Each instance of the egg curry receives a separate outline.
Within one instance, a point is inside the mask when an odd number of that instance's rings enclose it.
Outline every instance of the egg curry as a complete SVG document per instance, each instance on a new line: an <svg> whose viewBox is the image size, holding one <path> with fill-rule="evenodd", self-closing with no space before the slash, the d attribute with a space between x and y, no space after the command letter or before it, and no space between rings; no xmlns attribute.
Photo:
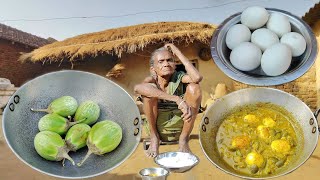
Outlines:
<svg viewBox="0 0 320 180"><path fill-rule="evenodd" d="M226 115L217 133L216 144L221 157L227 164L240 173L257 176L262 176L275 173L282 168L289 164L294 158L298 152L297 149L297 136L292 124L293 116L281 107L268 103L260 103L256 104L252 104L236 108Z"/></svg>

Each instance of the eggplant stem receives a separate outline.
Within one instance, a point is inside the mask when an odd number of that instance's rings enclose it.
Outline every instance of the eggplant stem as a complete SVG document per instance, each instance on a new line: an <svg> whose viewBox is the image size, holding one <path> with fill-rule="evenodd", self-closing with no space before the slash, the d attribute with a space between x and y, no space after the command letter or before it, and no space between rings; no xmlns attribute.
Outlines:
<svg viewBox="0 0 320 180"><path fill-rule="evenodd" d="M87 159L92 153L92 152L89 148L88 151L86 155L83 160L79 163L77 163L77 167L78 165L80 167Z"/></svg>
<svg viewBox="0 0 320 180"><path fill-rule="evenodd" d="M65 167L65 159L64 157L62 163L63 167Z"/></svg>
<svg viewBox="0 0 320 180"><path fill-rule="evenodd" d="M75 165L75 163L71 157L69 156L67 152L65 152L64 154L63 152L63 157L67 159L74 165Z"/></svg>
<svg viewBox="0 0 320 180"><path fill-rule="evenodd" d="M79 121L71 122L69 121L68 123L69 127L74 125L77 124L78 124L88 119L86 118L83 119Z"/></svg>
<svg viewBox="0 0 320 180"><path fill-rule="evenodd" d="M36 112L45 112L50 114L51 113L53 112L48 109L35 109L31 108L31 111Z"/></svg>

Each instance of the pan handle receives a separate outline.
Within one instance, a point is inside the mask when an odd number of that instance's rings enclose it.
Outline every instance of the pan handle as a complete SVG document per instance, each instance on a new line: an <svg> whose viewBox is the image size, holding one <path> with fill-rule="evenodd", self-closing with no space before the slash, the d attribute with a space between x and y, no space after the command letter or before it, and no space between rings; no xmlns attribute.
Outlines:
<svg viewBox="0 0 320 180"><path fill-rule="evenodd" d="M135 126L139 125L139 119L140 118L136 117L133 122L134 127ZM139 127L136 127L134 130L134 136L137 136L138 135L140 131Z"/></svg>
<svg viewBox="0 0 320 180"><path fill-rule="evenodd" d="M314 112L314 115L316 119L315 119L318 123L318 130L320 133L320 126L318 121L318 117L320 113L320 108L318 109Z"/></svg>
<svg viewBox="0 0 320 180"><path fill-rule="evenodd" d="M9 105L9 110L13 112L15 109L15 103L17 105L20 101L20 96L19 95L15 95L13 98L13 103L12 101Z"/></svg>

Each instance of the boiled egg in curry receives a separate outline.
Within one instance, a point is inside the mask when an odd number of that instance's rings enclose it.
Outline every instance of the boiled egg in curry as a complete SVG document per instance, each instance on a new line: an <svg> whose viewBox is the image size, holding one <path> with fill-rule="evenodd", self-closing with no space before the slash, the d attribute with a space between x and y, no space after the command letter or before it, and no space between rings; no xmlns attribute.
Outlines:
<svg viewBox="0 0 320 180"><path fill-rule="evenodd" d="M237 136L232 139L232 147L235 148L241 149L246 148L250 145L250 138L248 136L244 135L240 136Z"/></svg>
<svg viewBox="0 0 320 180"><path fill-rule="evenodd" d="M264 162L264 159L262 155L258 153L254 152L252 152L247 155L245 160L247 165L255 165L260 168L260 166L261 168Z"/></svg>
<svg viewBox="0 0 320 180"><path fill-rule="evenodd" d="M256 116L252 114L247 114L249 115L244 116L244 121L248 123L253 125L259 123L259 120Z"/></svg>
<svg viewBox="0 0 320 180"><path fill-rule="evenodd" d="M271 128L275 126L276 123L272 118L268 117L266 118L264 118L263 121L263 125L264 125Z"/></svg>
<svg viewBox="0 0 320 180"><path fill-rule="evenodd" d="M271 145L271 149L276 152L279 153L288 153L290 151L291 147L288 141L287 140L279 139L280 140L276 140L272 141Z"/></svg>
<svg viewBox="0 0 320 180"><path fill-rule="evenodd" d="M257 132L260 138L264 139L268 139L270 136L270 129L268 127L261 125L257 127Z"/></svg>

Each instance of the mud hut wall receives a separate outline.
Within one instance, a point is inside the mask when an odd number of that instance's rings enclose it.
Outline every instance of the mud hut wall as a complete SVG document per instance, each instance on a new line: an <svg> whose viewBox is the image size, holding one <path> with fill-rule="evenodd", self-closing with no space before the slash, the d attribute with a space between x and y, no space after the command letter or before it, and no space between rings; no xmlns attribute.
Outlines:
<svg viewBox="0 0 320 180"><path fill-rule="evenodd" d="M94 57L78 61L73 63L73 67L72 68L72 64L68 61L62 63L58 63L56 62L51 64L45 63L47 64L42 65L42 71L36 76L39 76L46 73L63 70L77 70L82 71L89 72L103 76L105 76L108 71L114 66L116 60L115 60L110 56L103 56L99 57Z"/></svg>
<svg viewBox="0 0 320 180"><path fill-rule="evenodd" d="M12 84L18 87L30 80L31 80L41 75L51 72L63 70L68 70L72 69L72 64L68 61L49 63L47 62L44 64L40 62L34 63L30 62L22 63L17 61L19 56L20 56L20 52L28 52L33 50L23 45L13 44L10 41L0 40L0 77L6 78L10 80ZM89 58L75 62L74 62L73 66L73 70L79 70L83 71L90 72L104 76L108 71L108 70L112 68L115 63L115 58L111 56L105 55L106 56L101 56Z"/></svg>
<svg viewBox="0 0 320 180"><path fill-rule="evenodd" d="M0 39L0 77L9 79L14 86L19 86L28 79L34 78L34 74L37 74L37 72L41 71L41 65L39 64L35 64L31 63L21 64L21 63L17 61L20 55L21 55L20 52L29 52L33 50L33 48L18 43L14 43L10 41L2 39Z"/></svg>

